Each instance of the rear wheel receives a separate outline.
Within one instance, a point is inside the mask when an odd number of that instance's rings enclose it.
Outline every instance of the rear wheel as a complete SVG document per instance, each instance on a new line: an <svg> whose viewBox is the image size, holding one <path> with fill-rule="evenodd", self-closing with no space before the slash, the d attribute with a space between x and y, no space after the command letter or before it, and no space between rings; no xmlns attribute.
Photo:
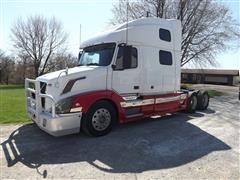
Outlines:
<svg viewBox="0 0 240 180"><path fill-rule="evenodd" d="M207 108L209 104L209 96L207 91L203 91L205 92L199 92L198 97L197 109L202 110L208 109Z"/></svg>
<svg viewBox="0 0 240 180"><path fill-rule="evenodd" d="M196 111L198 101L196 93L192 93L190 97L188 99L187 106L187 110L186 108L187 112L191 113L195 112L195 109Z"/></svg>
<svg viewBox="0 0 240 180"><path fill-rule="evenodd" d="M86 133L93 136L101 136L105 135L111 131L113 124L116 119L116 111L115 109L109 102L105 101L98 101L90 108L86 115L86 118L83 120L82 127L85 133Z"/></svg>

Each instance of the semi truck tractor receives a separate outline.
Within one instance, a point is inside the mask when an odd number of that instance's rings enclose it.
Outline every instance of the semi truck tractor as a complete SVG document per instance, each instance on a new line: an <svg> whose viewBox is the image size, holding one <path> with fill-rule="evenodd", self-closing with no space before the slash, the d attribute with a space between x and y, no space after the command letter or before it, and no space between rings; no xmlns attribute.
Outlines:
<svg viewBox="0 0 240 180"><path fill-rule="evenodd" d="M101 136L110 132L114 124L119 123L124 123L154 116L163 116L167 114L172 114L181 111L194 112L196 109L203 110L207 108L209 103L209 97L207 92L203 92L196 90L181 90L180 85L181 70L180 66L181 52L181 21L172 19L167 20L159 18L141 18L120 25L112 29L98 35L81 43L81 49L79 55L79 62L76 67L49 73L38 77L35 80L31 79L25 79L26 101L26 107L27 113L39 128L54 136L60 136L79 132L82 130L88 134L94 136Z"/></svg>

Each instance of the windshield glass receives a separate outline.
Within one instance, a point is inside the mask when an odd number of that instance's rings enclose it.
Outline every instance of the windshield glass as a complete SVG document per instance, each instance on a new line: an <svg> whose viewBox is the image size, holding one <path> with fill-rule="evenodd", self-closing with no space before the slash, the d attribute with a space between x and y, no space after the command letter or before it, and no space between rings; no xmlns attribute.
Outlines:
<svg viewBox="0 0 240 180"><path fill-rule="evenodd" d="M80 58L79 63L80 67L82 65L91 66L89 65L104 66L108 66L111 62L115 48L115 43L104 43L106 44L101 44L87 47L83 49L83 52Z"/></svg>

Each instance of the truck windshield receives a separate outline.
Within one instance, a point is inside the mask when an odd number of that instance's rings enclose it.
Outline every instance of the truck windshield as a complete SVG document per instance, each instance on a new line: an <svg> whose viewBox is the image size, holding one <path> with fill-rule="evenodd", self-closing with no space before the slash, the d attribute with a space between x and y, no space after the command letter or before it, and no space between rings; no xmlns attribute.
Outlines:
<svg viewBox="0 0 240 180"><path fill-rule="evenodd" d="M106 44L101 44L87 47L83 49L83 52L80 58L79 63L78 65L81 66L92 66L90 65L99 66L108 66L111 62L115 48L115 43L104 43Z"/></svg>

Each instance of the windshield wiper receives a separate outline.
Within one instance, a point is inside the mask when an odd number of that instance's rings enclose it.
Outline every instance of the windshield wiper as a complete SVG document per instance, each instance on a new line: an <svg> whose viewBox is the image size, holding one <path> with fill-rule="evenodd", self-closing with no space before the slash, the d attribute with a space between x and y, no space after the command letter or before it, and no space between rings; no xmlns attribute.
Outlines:
<svg viewBox="0 0 240 180"><path fill-rule="evenodd" d="M88 66L94 65L99 66L101 64L97 63L89 63L85 65Z"/></svg>
<svg viewBox="0 0 240 180"><path fill-rule="evenodd" d="M79 64L76 66L89 66L94 65L99 66L101 64L95 63L90 63L86 64Z"/></svg>

